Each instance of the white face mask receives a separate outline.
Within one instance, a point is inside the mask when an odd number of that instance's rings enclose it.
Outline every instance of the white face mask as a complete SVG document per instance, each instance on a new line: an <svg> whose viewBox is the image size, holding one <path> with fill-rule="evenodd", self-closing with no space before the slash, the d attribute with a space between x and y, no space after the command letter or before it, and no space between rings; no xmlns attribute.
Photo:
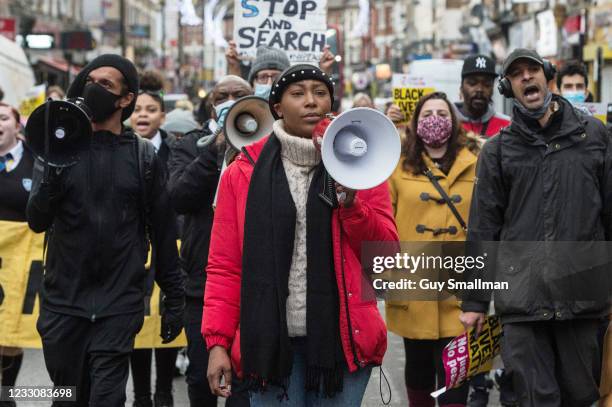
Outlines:
<svg viewBox="0 0 612 407"><path fill-rule="evenodd" d="M255 83L254 95L262 98L268 100L269 98L272 86L267 84L263 84Z"/></svg>
<svg viewBox="0 0 612 407"><path fill-rule="evenodd" d="M217 118L216 121L219 126L223 126L224 121L228 111L235 102L235 100L230 99L218 105L214 106Z"/></svg>

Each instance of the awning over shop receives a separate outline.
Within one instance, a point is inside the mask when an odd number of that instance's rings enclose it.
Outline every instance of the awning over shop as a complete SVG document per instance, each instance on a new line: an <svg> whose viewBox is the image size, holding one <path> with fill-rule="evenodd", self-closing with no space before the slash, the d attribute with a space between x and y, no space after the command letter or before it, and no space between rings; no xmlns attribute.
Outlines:
<svg viewBox="0 0 612 407"><path fill-rule="evenodd" d="M68 69L68 63L65 59L45 57L40 57L37 62L39 65L39 70L43 70L46 68L50 68L56 71L60 71L61 72L66 73ZM71 75L77 75L81 68L74 65L70 65Z"/></svg>

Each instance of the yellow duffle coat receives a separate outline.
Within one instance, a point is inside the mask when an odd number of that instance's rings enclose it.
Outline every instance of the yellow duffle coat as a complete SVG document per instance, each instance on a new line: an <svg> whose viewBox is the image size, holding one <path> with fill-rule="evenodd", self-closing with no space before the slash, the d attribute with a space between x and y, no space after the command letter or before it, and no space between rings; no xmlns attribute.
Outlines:
<svg viewBox="0 0 612 407"><path fill-rule="evenodd" d="M425 192L435 199L442 198L425 174L416 175L401 168L403 159L389 179L389 183L395 219L401 242L421 242L464 241L467 236L446 203L441 204L433 200L423 200L421 194ZM455 296L441 301L420 301L412 300L386 301L386 317L388 329L401 336L412 339L437 339L457 336L464 331L459 319L460 305ZM447 175L437 168L428 156L424 153L424 161L438 179L441 186L449 196L458 195L461 201L454 203L463 220L469 224L469 211L474 184L477 156L466 148L461 148L452 167ZM443 233L435 236L429 230L418 234L416 225L424 225L430 229L456 227L457 234Z"/></svg>

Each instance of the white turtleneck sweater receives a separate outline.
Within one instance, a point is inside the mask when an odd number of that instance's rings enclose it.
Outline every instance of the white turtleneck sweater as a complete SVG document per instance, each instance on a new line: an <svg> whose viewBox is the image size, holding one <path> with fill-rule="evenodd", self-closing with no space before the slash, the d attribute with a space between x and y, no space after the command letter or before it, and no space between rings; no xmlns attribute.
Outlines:
<svg viewBox="0 0 612 407"><path fill-rule="evenodd" d="M273 130L281 144L281 157L291 193L296 209L296 221L293 251L288 283L289 294L286 305L286 310L288 333L290 337L306 336L306 311L307 267L307 248L306 244L307 234L306 206L308 197L308 192L314 173L315 168L321 161L321 154L315 147L312 140L291 135L284 130L284 123L281 119L273 124Z"/></svg>

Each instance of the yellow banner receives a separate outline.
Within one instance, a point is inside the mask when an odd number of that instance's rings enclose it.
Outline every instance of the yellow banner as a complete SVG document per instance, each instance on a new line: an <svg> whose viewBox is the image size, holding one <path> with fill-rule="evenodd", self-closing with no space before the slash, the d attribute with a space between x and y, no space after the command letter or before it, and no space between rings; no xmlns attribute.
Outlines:
<svg viewBox="0 0 612 407"><path fill-rule="evenodd" d="M0 328L0 345L30 348L41 348L41 340L36 328L39 306L39 290L42 284L44 274L42 264L43 234L36 234L29 229L27 223L0 221ZM176 340L169 344L163 345L160 338L161 318L159 314L160 292L159 288L156 284L146 308L144 324L136 339L135 348L180 347L186 346L186 339L183 332Z"/></svg>

